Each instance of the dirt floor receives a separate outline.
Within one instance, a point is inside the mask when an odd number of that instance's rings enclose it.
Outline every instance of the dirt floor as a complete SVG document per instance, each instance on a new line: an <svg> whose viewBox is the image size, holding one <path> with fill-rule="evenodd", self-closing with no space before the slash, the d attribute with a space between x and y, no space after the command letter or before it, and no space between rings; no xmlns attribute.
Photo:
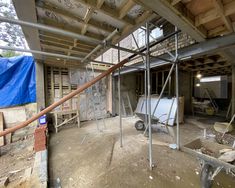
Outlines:
<svg viewBox="0 0 235 188"><path fill-rule="evenodd" d="M26 188L28 184L31 172L33 167L34 161L35 152L33 150L33 144L34 140L32 136L22 140L18 141L4 146L0 148L0 179L4 179L8 176L9 182L6 187L19 187L23 188L24 187ZM1 188L1 183L0 186Z"/></svg>
<svg viewBox="0 0 235 188"><path fill-rule="evenodd" d="M56 134L51 134L49 149L49 165L50 187L54 187L56 183L56 179L60 181L62 187L74 187L89 188L93 187L98 188L110 187L114 188L119 187L127 187L140 188L144 187L172 188L170 187L179 188L200 187L200 165L198 160L191 156L183 152L175 150L169 148L168 143L175 143L173 137L161 131L155 131L153 134L153 159L155 166L151 172L148 167L148 138L143 136L142 132L138 132L134 127L134 123L137 119L133 117L123 119L123 147L120 147L119 126L119 117L105 119L105 123L106 127L103 132L99 132L96 127L96 123L92 121L82 123L82 128L77 128L76 126L63 128ZM204 135L203 130L194 124L186 123L181 125L181 137L182 145ZM213 187L235 187L235 178L220 172L215 179ZM103 122L99 120L99 126L103 127ZM175 133L175 127L169 131Z"/></svg>

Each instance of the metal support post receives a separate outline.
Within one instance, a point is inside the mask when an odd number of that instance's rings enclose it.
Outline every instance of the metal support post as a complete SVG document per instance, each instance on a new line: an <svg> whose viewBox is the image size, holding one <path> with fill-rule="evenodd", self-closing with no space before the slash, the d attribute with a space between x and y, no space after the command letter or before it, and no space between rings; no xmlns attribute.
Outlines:
<svg viewBox="0 0 235 188"><path fill-rule="evenodd" d="M177 106L176 116L177 130L177 135L176 142L178 151L180 148L180 140L179 123L179 82L178 78L179 80L178 71L178 59L177 61L178 57L178 34L176 34L175 37L175 59L176 57L175 61L176 65L175 70L175 76L176 82L175 80L176 88L175 86L176 92L175 90L176 94L176 98ZM176 26L175 29L176 32L178 30Z"/></svg>
<svg viewBox="0 0 235 188"><path fill-rule="evenodd" d="M151 118L151 98L150 77L150 67L149 50L149 36L150 32L149 29L149 25L150 24L146 23L146 59L147 75L147 81L148 85L147 90L147 101L148 117L149 136L149 167L151 171L153 167L152 156L152 135Z"/></svg>
<svg viewBox="0 0 235 188"><path fill-rule="evenodd" d="M118 70L119 75L118 76L118 90L119 106L119 119L120 135L120 147L123 147L123 141L122 126L122 119L121 104L121 77L120 72L121 66ZM120 49L118 49L118 62L120 62ZM118 46L120 45L118 42Z"/></svg>

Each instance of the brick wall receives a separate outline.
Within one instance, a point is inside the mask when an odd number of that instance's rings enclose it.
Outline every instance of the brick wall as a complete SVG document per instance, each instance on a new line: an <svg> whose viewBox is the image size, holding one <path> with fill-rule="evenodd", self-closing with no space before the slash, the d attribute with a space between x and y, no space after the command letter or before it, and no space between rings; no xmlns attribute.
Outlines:
<svg viewBox="0 0 235 188"><path fill-rule="evenodd" d="M174 36L170 38L151 48L151 51L153 51L152 55L157 56L161 55L167 52L167 50L170 51L174 51L175 49L175 41ZM184 33L179 33L178 36L178 47L179 49L193 44L196 42L191 37ZM117 63L118 57L118 50L114 49L110 49L105 53L103 55L103 61L106 62ZM122 41L120 42L120 46L123 47L134 50L136 49L136 46L133 39L131 35L130 35ZM126 58L132 54L125 52L121 51L120 54L121 61L122 60ZM143 58L139 57L130 62L129 64L133 64L142 61L142 59ZM97 59L102 61L102 58L100 57ZM164 30L165 35L166 35L170 32L165 32ZM138 35L134 34L136 38L136 36Z"/></svg>

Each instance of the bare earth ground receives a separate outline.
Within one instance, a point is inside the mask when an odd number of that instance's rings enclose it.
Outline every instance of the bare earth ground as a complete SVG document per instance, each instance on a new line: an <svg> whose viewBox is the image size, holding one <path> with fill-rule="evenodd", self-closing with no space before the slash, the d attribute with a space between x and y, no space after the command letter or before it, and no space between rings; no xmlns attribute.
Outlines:
<svg viewBox="0 0 235 188"><path fill-rule="evenodd" d="M153 160L156 166L151 172L148 167L148 139L142 135L142 132L135 131L134 124L136 118L132 117L123 119L123 148L120 147L119 132L119 117L105 119L106 129L102 132L97 131L95 122L91 121L82 123L82 129L75 126L62 128L57 134L51 134L49 149L49 165L50 187L54 187L53 182L59 177L62 187L94 188L117 187L127 187L140 188L144 187L165 188L186 188L193 187L197 188L201 187L199 178L200 166L198 160L187 154L179 151L170 149L166 143L174 143L174 139L165 133L157 131L153 133ZM181 137L182 143L186 143L195 139L203 135L203 130L194 125L184 123L181 127ZM213 187L235 187L235 178L221 172L215 179ZM98 123L102 127L102 120Z"/></svg>
<svg viewBox="0 0 235 188"><path fill-rule="evenodd" d="M6 187L19 187L23 188L23 187L27 188L29 184L28 183L28 179L26 179L26 172L28 173L31 168L32 170L33 166L35 153L33 150L33 143L34 141L33 136L31 136L22 141L18 141L7 145L2 147L1 146L0 165L0 178L8 177L9 179L9 183Z"/></svg>

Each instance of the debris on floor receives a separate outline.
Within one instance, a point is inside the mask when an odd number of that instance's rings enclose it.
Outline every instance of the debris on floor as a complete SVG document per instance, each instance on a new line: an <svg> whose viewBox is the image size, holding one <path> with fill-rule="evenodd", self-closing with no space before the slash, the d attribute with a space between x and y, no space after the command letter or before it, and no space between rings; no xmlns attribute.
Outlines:
<svg viewBox="0 0 235 188"><path fill-rule="evenodd" d="M34 163L34 159L35 153L33 149L33 144L34 140L32 135L31 137L27 137L27 139L18 141L4 146L0 148L1 152L0 161L0 177L1 181L0 185L8 186L13 187L17 187L24 184L25 185L26 183L31 177L32 168Z"/></svg>

